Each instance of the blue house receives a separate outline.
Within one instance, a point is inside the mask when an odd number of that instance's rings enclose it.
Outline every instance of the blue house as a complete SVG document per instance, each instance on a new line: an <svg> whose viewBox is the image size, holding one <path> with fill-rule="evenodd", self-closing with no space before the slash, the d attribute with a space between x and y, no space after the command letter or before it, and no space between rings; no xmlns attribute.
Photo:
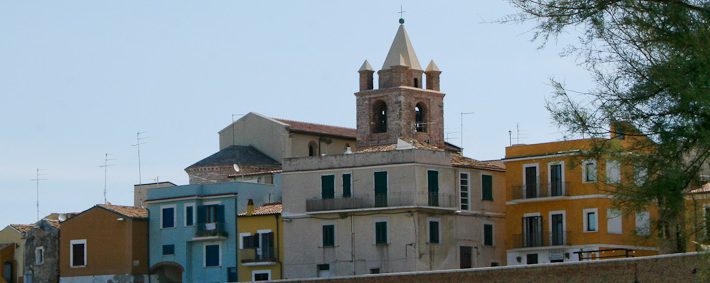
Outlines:
<svg viewBox="0 0 710 283"><path fill-rule="evenodd" d="M238 277L237 267L238 263L237 255L239 236L237 232L237 212L246 210L248 199L253 199L256 205L281 200L280 175L275 175L273 184L265 184L238 182L211 184L196 184L148 189L145 203L149 213L149 262L153 282L236 282Z"/></svg>

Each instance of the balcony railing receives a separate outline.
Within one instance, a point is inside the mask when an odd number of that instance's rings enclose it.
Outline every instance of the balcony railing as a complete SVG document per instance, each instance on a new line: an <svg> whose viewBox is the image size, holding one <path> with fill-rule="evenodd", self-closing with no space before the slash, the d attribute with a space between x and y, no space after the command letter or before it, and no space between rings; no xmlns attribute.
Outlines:
<svg viewBox="0 0 710 283"><path fill-rule="evenodd" d="M554 182L547 184L543 183L531 184L512 186L512 199L515 200L525 199L542 198L550 197L569 196L569 182Z"/></svg>
<svg viewBox="0 0 710 283"><path fill-rule="evenodd" d="M271 262L276 262L277 260L274 254L274 249L261 251L261 253L258 252L256 248L248 248L246 249L239 249L239 260L243 263Z"/></svg>
<svg viewBox="0 0 710 283"><path fill-rule="evenodd" d="M319 198L306 200L306 211L310 212L317 211L356 209L382 207L415 206L453 207L457 207L457 200L452 194L436 193L390 193L386 194L372 194L347 198L343 198L323 199Z"/></svg>
<svg viewBox="0 0 710 283"><path fill-rule="evenodd" d="M213 223L198 223L197 228L195 235L197 237L227 237L226 227L225 223L217 222Z"/></svg>
<svg viewBox="0 0 710 283"><path fill-rule="evenodd" d="M569 231L560 231L556 233L546 232L542 232L526 234L513 234L513 248L522 248L539 247L556 246L569 245Z"/></svg>

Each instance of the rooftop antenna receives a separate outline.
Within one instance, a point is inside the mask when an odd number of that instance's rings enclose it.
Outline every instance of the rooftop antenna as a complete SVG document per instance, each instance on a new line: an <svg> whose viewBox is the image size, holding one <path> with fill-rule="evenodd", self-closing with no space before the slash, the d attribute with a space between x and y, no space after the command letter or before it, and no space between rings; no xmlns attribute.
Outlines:
<svg viewBox="0 0 710 283"><path fill-rule="evenodd" d="M405 20L404 21L403 14L407 11L404 11L402 5L400 5L400 11L398 12L396 12L400 14L399 22L400 24L404 24Z"/></svg>
<svg viewBox="0 0 710 283"><path fill-rule="evenodd" d="M103 193L104 199L104 203L108 203L107 200L107 168L115 165L113 164L109 164L109 161L112 161L116 159L110 158L111 154L107 153L105 153L105 157L104 164L97 167L104 168L104 188Z"/></svg>
<svg viewBox="0 0 710 283"><path fill-rule="evenodd" d="M461 115L460 124L460 135L461 133L460 140L460 145L462 149L462 154L464 145L463 144L464 132L463 123L464 119L464 115L471 115L475 113L473 112L461 112L460 115Z"/></svg>
<svg viewBox="0 0 710 283"><path fill-rule="evenodd" d="M141 142L146 139L148 138L146 137L141 137L141 134L143 134L146 132L140 132L140 131L136 133L136 144L131 145L137 147L138 163L138 172L139 180L138 184L142 184L141 165L140 145L145 144L145 142Z"/></svg>
<svg viewBox="0 0 710 283"><path fill-rule="evenodd" d="M37 168L36 171L36 178L30 180L35 182L36 184L36 207L37 221L41 220L40 219L39 200L39 185L40 181L44 181L49 179L43 178L40 177L48 175L46 173L42 173L42 171L46 171L46 169L41 169Z"/></svg>
<svg viewBox="0 0 710 283"><path fill-rule="evenodd" d="M508 131L509 137L509 146L512 146L512 131L510 130Z"/></svg>
<svg viewBox="0 0 710 283"><path fill-rule="evenodd" d="M447 143L450 138L451 140L450 134L454 134L458 132L452 131L454 132L446 132L446 136L445 141L447 141Z"/></svg>

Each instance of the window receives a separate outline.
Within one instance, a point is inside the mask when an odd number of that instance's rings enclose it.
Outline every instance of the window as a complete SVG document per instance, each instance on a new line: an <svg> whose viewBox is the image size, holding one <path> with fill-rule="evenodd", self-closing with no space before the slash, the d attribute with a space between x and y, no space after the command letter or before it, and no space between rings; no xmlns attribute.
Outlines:
<svg viewBox="0 0 710 283"><path fill-rule="evenodd" d="M198 223L212 224L210 225L205 225L205 228L209 230L218 228L213 223L224 223L224 205L218 204L205 204L207 205L198 206Z"/></svg>
<svg viewBox="0 0 710 283"><path fill-rule="evenodd" d="M439 181L438 174L439 172L435 170L428 170L428 205L431 206L438 206L439 204L439 198L438 194L439 190Z"/></svg>
<svg viewBox="0 0 710 283"><path fill-rule="evenodd" d="M482 196L482 200L488 201L492 201L493 199L493 191L492 176L490 175L483 175L481 176Z"/></svg>
<svg viewBox="0 0 710 283"><path fill-rule="evenodd" d="M384 245L388 244L387 226L387 222L385 221L377 221L379 222L375 222L375 243L379 245Z"/></svg>
<svg viewBox="0 0 710 283"><path fill-rule="evenodd" d="M185 226L193 226L195 221L194 204L186 204L185 207Z"/></svg>
<svg viewBox="0 0 710 283"><path fill-rule="evenodd" d="M634 172L634 181L635 185L639 187L643 185L646 182L648 173L646 168L640 167L635 167Z"/></svg>
<svg viewBox="0 0 710 283"><path fill-rule="evenodd" d="M525 198L538 198L538 186L539 182L538 173L538 164L529 164L524 166L524 192Z"/></svg>
<svg viewBox="0 0 710 283"><path fill-rule="evenodd" d="M492 261L490 264L491 267L495 267L500 266L500 263L498 262Z"/></svg>
<svg viewBox="0 0 710 283"><path fill-rule="evenodd" d="M325 175L321 176L321 195L322 199L333 199L334 197L335 177L334 175Z"/></svg>
<svg viewBox="0 0 710 283"><path fill-rule="evenodd" d="M161 207L161 227L164 228L171 228L175 227L175 206L173 205L171 206Z"/></svg>
<svg viewBox="0 0 710 283"><path fill-rule="evenodd" d="M650 216L648 211L643 211L641 212L637 212L635 216L636 227L636 234L640 236L649 236L650 234Z"/></svg>
<svg viewBox="0 0 710 283"><path fill-rule="evenodd" d="M317 267L317 276L320 277L330 277L330 268L329 264L318 264Z"/></svg>
<svg viewBox="0 0 710 283"><path fill-rule="evenodd" d="M253 235L248 233L244 233L240 234L241 238L241 249L255 249L255 260L260 261L272 261L276 259L275 255L274 244L274 233L270 230L258 230L256 234Z"/></svg>
<svg viewBox="0 0 710 283"><path fill-rule="evenodd" d="M415 131L418 132L426 132L427 130L426 114L425 109L422 103L418 103L415 107Z"/></svg>
<svg viewBox="0 0 710 283"><path fill-rule="evenodd" d="M549 163L549 190L550 196L560 196L564 195L564 178L563 163L561 162Z"/></svg>
<svg viewBox="0 0 710 283"><path fill-rule="evenodd" d="M429 243L432 244L439 244L440 242L440 223L438 219L430 219L428 222L429 239Z"/></svg>
<svg viewBox="0 0 710 283"><path fill-rule="evenodd" d="M551 212L550 215L551 245L565 245L565 234L564 227L565 229L564 216L564 212Z"/></svg>
<svg viewBox="0 0 710 283"><path fill-rule="evenodd" d="M388 182L387 171L381 172L374 172L375 190L375 207L387 207L387 194L388 188L387 184Z"/></svg>
<svg viewBox="0 0 710 283"><path fill-rule="evenodd" d="M606 179L607 183L612 184L617 184L619 183L621 178L620 173L620 168L619 161L615 160L607 160L606 163Z"/></svg>
<svg viewBox="0 0 710 283"><path fill-rule="evenodd" d="M379 100L373 103L372 130L373 133L382 133L387 132L387 107L384 101Z"/></svg>
<svg viewBox="0 0 710 283"><path fill-rule="evenodd" d="M313 156L317 156L318 154L318 146L316 142L314 141L310 141L308 145L308 156L312 157Z"/></svg>
<svg viewBox="0 0 710 283"><path fill-rule="evenodd" d="M35 250L35 264L38 265L42 265L44 262L44 248L42 247L37 247Z"/></svg>
<svg viewBox="0 0 710 283"><path fill-rule="evenodd" d="M543 245L542 218L539 214L534 214L526 215L523 219L523 247L537 247Z"/></svg>
<svg viewBox="0 0 710 283"><path fill-rule="evenodd" d="M526 257L526 264L537 264L538 262L538 254L527 254Z"/></svg>
<svg viewBox="0 0 710 283"><path fill-rule="evenodd" d="M582 166L583 182L587 183L592 182L596 182L597 178L597 172L596 161L592 160L587 160L583 161Z"/></svg>
<svg viewBox="0 0 710 283"><path fill-rule="evenodd" d="M204 266L207 267L214 267L221 266L221 257L220 244L205 244L204 247Z"/></svg>
<svg viewBox="0 0 710 283"><path fill-rule="evenodd" d="M462 210L468 210L470 206L469 205L469 174L467 173L460 173L459 175L460 189L460 200L461 204L460 206Z"/></svg>
<svg viewBox="0 0 710 283"><path fill-rule="evenodd" d="M370 274L380 274L381 272L380 268L371 268L370 270Z"/></svg>
<svg viewBox="0 0 710 283"><path fill-rule="evenodd" d="M621 211L618 209L609 208L608 210L607 208L607 232L610 234L622 234L622 218Z"/></svg>
<svg viewBox="0 0 710 283"><path fill-rule="evenodd" d="M593 208L589 209L584 209L583 211L584 223L584 231L587 232L596 232L597 230L597 210L596 208Z"/></svg>
<svg viewBox="0 0 710 283"><path fill-rule="evenodd" d="M414 78L413 81L413 86L418 88L419 86L419 82L418 78Z"/></svg>
<svg viewBox="0 0 710 283"><path fill-rule="evenodd" d="M706 239L710 239L710 206L705 206L704 209L705 228L706 235Z"/></svg>
<svg viewBox="0 0 710 283"><path fill-rule="evenodd" d="M254 270L256 271L252 271L252 281L267 281L271 280L271 271L269 270Z"/></svg>
<svg viewBox="0 0 710 283"><path fill-rule="evenodd" d="M493 246L493 225L491 224L484 224L484 245L487 246Z"/></svg>
<svg viewBox="0 0 710 283"><path fill-rule="evenodd" d="M335 245L335 225L331 224L327 225L323 225L322 228L322 246L325 247L334 247Z"/></svg>
<svg viewBox="0 0 710 283"><path fill-rule="evenodd" d="M346 173L342 175L342 178L343 198L350 198L352 195L352 190L351 186L352 184L351 175L350 173Z"/></svg>
<svg viewBox="0 0 710 283"><path fill-rule="evenodd" d="M168 245L162 245L162 255L174 255L175 253L175 248L174 244L170 244Z"/></svg>
<svg viewBox="0 0 710 283"><path fill-rule="evenodd" d="M70 267L85 267L87 259L87 241L84 239L80 240L71 240L70 243L71 248L70 251Z"/></svg>

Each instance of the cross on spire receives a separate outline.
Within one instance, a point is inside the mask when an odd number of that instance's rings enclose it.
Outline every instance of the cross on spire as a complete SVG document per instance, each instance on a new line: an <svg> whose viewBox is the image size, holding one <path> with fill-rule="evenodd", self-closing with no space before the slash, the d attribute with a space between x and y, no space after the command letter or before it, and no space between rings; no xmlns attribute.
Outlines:
<svg viewBox="0 0 710 283"><path fill-rule="evenodd" d="M398 12L400 15L399 23L402 24L404 24L404 20L403 15L406 11L404 11L402 5L400 5L400 11Z"/></svg>

